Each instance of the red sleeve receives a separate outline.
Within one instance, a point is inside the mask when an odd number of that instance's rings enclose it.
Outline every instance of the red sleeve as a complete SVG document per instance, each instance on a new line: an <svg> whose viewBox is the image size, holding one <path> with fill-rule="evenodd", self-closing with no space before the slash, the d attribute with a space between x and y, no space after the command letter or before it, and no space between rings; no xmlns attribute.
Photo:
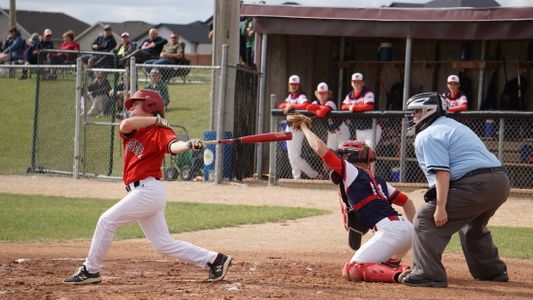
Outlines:
<svg viewBox="0 0 533 300"><path fill-rule="evenodd" d="M390 202L396 205L403 206L404 206L408 199L408 196L402 192L401 192L397 190L389 197L389 202Z"/></svg>
<svg viewBox="0 0 533 300"><path fill-rule="evenodd" d="M305 103L297 104L293 104L291 107L292 109L297 110L305 110L308 104L307 102L303 102Z"/></svg>
<svg viewBox="0 0 533 300"><path fill-rule="evenodd" d="M331 111L331 107L327 106L328 105L324 105L319 107L321 108L314 113L321 118L323 118Z"/></svg>
<svg viewBox="0 0 533 300"><path fill-rule="evenodd" d="M173 130L172 130L168 128L159 128L161 141L161 147L165 148L166 153L171 153L170 148L171 144L179 140L176 136Z"/></svg>
<svg viewBox="0 0 533 300"><path fill-rule="evenodd" d="M348 111L350 110L350 106L352 105L349 104L344 104L341 106L341 110L348 110Z"/></svg>
<svg viewBox="0 0 533 300"><path fill-rule="evenodd" d="M280 109L284 109L286 107L287 103L285 102L281 102L283 103L280 103L279 107Z"/></svg>
<svg viewBox="0 0 533 300"><path fill-rule="evenodd" d="M466 103L464 103L460 105L455 107L450 107L447 111L454 112L464 111L468 109L468 107Z"/></svg>
<svg viewBox="0 0 533 300"><path fill-rule="evenodd" d="M343 160L340 158L330 149L322 158L323 161L332 169L337 173L340 175L344 175L342 173L342 166Z"/></svg>
<svg viewBox="0 0 533 300"><path fill-rule="evenodd" d="M316 112L320 107L319 105L312 103L313 104L309 104L306 108L306 110L307 110L311 112Z"/></svg>
<svg viewBox="0 0 533 300"><path fill-rule="evenodd" d="M365 111L374 110L374 104L363 104L359 105L354 105L354 111L360 112L361 111Z"/></svg>

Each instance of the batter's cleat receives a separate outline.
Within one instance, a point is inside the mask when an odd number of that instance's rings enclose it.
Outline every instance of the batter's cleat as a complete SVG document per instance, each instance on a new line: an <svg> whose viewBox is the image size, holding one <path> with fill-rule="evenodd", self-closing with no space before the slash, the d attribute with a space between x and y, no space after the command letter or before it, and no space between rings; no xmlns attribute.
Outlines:
<svg viewBox="0 0 533 300"><path fill-rule="evenodd" d="M423 277L419 275L410 274L402 278L401 282L405 285L407 286L416 287L425 287L446 288L449 284L445 281L438 281L426 278Z"/></svg>
<svg viewBox="0 0 533 300"><path fill-rule="evenodd" d="M219 253L216 258L214 262L212 264L208 264L210 268L209 277L208 276L208 281L213 282L222 280L225 276L230 265L231 265L232 257Z"/></svg>
<svg viewBox="0 0 533 300"><path fill-rule="evenodd" d="M89 273L84 265L81 265L75 272L71 277L66 277L63 281L64 284L76 285L91 284L96 284L101 282L102 280L100 275L99 272L95 273Z"/></svg>

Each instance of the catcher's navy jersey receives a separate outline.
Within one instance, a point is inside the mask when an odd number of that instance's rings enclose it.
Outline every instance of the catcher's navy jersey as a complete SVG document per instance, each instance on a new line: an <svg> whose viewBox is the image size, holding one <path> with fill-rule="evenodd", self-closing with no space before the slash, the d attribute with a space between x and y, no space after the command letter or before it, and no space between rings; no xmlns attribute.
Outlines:
<svg viewBox="0 0 533 300"><path fill-rule="evenodd" d="M362 168L357 167L346 161L339 158L331 149L323 158L327 165L342 176L346 194L350 205L357 212L362 223L370 229L377 223L386 217L398 215L397 211L393 209L389 201L398 192L384 180L378 177L372 175Z"/></svg>

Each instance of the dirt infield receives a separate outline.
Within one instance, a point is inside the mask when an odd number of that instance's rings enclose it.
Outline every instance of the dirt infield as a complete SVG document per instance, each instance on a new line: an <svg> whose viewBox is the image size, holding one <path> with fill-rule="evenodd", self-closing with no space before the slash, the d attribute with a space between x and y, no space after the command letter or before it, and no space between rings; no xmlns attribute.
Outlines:
<svg viewBox="0 0 533 300"><path fill-rule="evenodd" d="M213 299L284 298L318 298L322 299L359 298L381 298L438 299L449 299L459 297L525 299L533 297L533 261L503 258L508 264L511 279L510 283L497 283L481 282L471 279L462 255L445 253L444 261L449 277L449 289L412 288L397 284L357 283L346 283L340 275L340 268L353 254L348 247L339 216L335 190L330 188L318 189L302 189L283 187L269 188L257 183L216 185L190 182L166 182L171 201L190 201L233 204L299 206L327 209L331 214L292 221L201 231L173 235L178 239L182 239L213 250L231 254L236 259L225 281L218 283L206 283L207 269L203 269L159 255L145 239L119 241L114 243L102 271L103 282L98 285L72 287L61 284L62 277L72 273L87 253L91 241L31 242L17 243L0 241L0 299L73 299L89 297L99 299L121 299L136 298L147 299L206 298ZM76 180L60 177L26 176L0 176L0 192L90 197L119 199L126 193L119 181ZM491 225L508 226L533 226L532 211L533 199L509 199L491 221ZM422 191L414 191L408 194L420 205Z"/></svg>

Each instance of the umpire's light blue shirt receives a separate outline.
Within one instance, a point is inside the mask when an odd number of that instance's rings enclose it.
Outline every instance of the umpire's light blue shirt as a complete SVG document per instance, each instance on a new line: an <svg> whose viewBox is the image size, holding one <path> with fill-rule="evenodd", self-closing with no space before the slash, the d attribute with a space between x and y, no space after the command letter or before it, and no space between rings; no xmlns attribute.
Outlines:
<svg viewBox="0 0 533 300"><path fill-rule="evenodd" d="M452 119L443 116L439 118L426 129L417 134L414 144L417 159L428 181L429 187L434 187L436 178L436 171L440 170L449 172L452 181L460 178L470 171L481 168L497 167L501 166L501 162L485 146L478 136L470 129L466 126Z"/></svg>

